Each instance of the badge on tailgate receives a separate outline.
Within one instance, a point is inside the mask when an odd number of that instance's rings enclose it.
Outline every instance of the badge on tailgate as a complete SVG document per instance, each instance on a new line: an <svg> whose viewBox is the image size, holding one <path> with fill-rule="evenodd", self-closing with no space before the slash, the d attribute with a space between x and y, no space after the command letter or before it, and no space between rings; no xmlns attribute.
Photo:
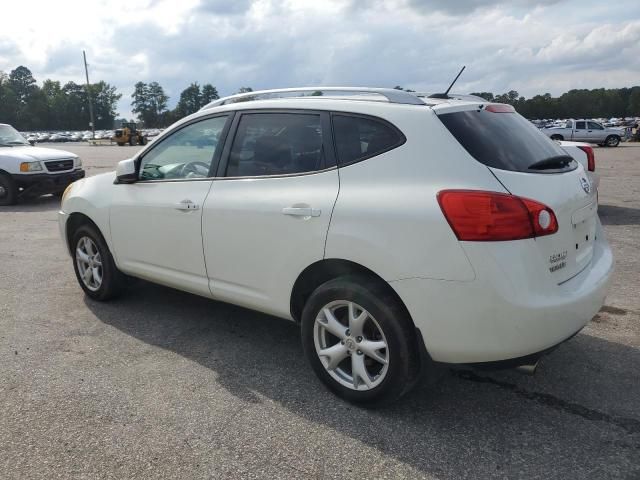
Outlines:
<svg viewBox="0 0 640 480"><path fill-rule="evenodd" d="M552 273L565 267L566 265L566 260L568 252L565 249L565 251L558 253L550 255L549 260L550 264L549 271Z"/></svg>

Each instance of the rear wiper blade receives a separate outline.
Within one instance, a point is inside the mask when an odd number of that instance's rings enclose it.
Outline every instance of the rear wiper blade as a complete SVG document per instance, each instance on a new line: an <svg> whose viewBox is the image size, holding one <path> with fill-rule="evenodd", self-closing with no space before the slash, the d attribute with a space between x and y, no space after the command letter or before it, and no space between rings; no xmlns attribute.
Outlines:
<svg viewBox="0 0 640 480"><path fill-rule="evenodd" d="M565 168L571 164L573 160L572 156L565 155L561 155L552 157L536 162L526 168L530 170L537 170L560 169Z"/></svg>

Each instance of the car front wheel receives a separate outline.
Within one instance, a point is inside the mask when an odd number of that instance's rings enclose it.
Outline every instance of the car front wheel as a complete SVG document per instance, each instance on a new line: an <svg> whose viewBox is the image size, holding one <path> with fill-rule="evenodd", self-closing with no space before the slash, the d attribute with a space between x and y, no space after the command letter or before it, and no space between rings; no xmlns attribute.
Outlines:
<svg viewBox="0 0 640 480"><path fill-rule="evenodd" d="M302 318L302 340L305 353L316 374L331 391L351 402L375 406L391 403L400 397L412 387L419 369L417 345L414 328L405 308L383 287L370 279L362 276L348 276L332 280L318 287L309 298L304 308Z"/></svg>
<svg viewBox="0 0 640 480"><path fill-rule="evenodd" d="M125 284L125 277L116 267L112 256L101 234L92 225L82 225L74 232L72 241L74 268L78 282L86 294L95 300L106 301L117 296L122 290Z"/></svg>
<svg viewBox="0 0 640 480"><path fill-rule="evenodd" d="M0 206L12 205L16 202L17 194L17 189L15 183L9 174L0 173Z"/></svg>

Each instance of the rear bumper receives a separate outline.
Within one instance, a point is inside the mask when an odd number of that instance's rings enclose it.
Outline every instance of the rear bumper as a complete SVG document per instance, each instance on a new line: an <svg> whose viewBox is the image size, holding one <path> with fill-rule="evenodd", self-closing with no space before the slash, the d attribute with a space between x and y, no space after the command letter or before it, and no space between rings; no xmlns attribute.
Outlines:
<svg viewBox="0 0 640 480"><path fill-rule="evenodd" d="M600 228L590 265L576 276L560 285L536 286L527 267L527 259L511 259L518 266L506 272L504 259L498 262L488 256L478 262L475 258L481 251L470 256L478 278L469 282L417 279L400 280L390 283L406 304L417 327L421 332L428 352L435 361L450 363L472 363L504 361L537 354L557 345L582 329L601 308L607 294L613 269L613 258L611 250Z"/></svg>
<svg viewBox="0 0 640 480"><path fill-rule="evenodd" d="M77 180L85 177L85 171L82 169L73 170L75 171L56 174L40 174L18 175L13 176L14 180L19 187L23 188L31 194L35 193L40 194L56 193L64 190L70 184Z"/></svg>

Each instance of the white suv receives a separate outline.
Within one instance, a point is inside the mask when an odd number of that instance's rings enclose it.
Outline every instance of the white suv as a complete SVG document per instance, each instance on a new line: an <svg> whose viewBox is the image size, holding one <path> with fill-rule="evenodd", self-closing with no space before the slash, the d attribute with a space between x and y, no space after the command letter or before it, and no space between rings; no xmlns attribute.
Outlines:
<svg viewBox="0 0 640 480"><path fill-rule="evenodd" d="M120 162L116 171L75 182L65 193L59 215L61 234L68 247L80 285L89 297L107 301L123 289L125 274L299 322L305 353L318 376L332 391L352 402L378 404L395 400L412 386L422 368L431 363L518 365L535 363L540 355L580 331L604 303L614 262L597 215L597 196L581 165L507 105L487 103L480 99L430 98L388 89L312 88L251 93L218 100L172 126L132 159Z"/></svg>

